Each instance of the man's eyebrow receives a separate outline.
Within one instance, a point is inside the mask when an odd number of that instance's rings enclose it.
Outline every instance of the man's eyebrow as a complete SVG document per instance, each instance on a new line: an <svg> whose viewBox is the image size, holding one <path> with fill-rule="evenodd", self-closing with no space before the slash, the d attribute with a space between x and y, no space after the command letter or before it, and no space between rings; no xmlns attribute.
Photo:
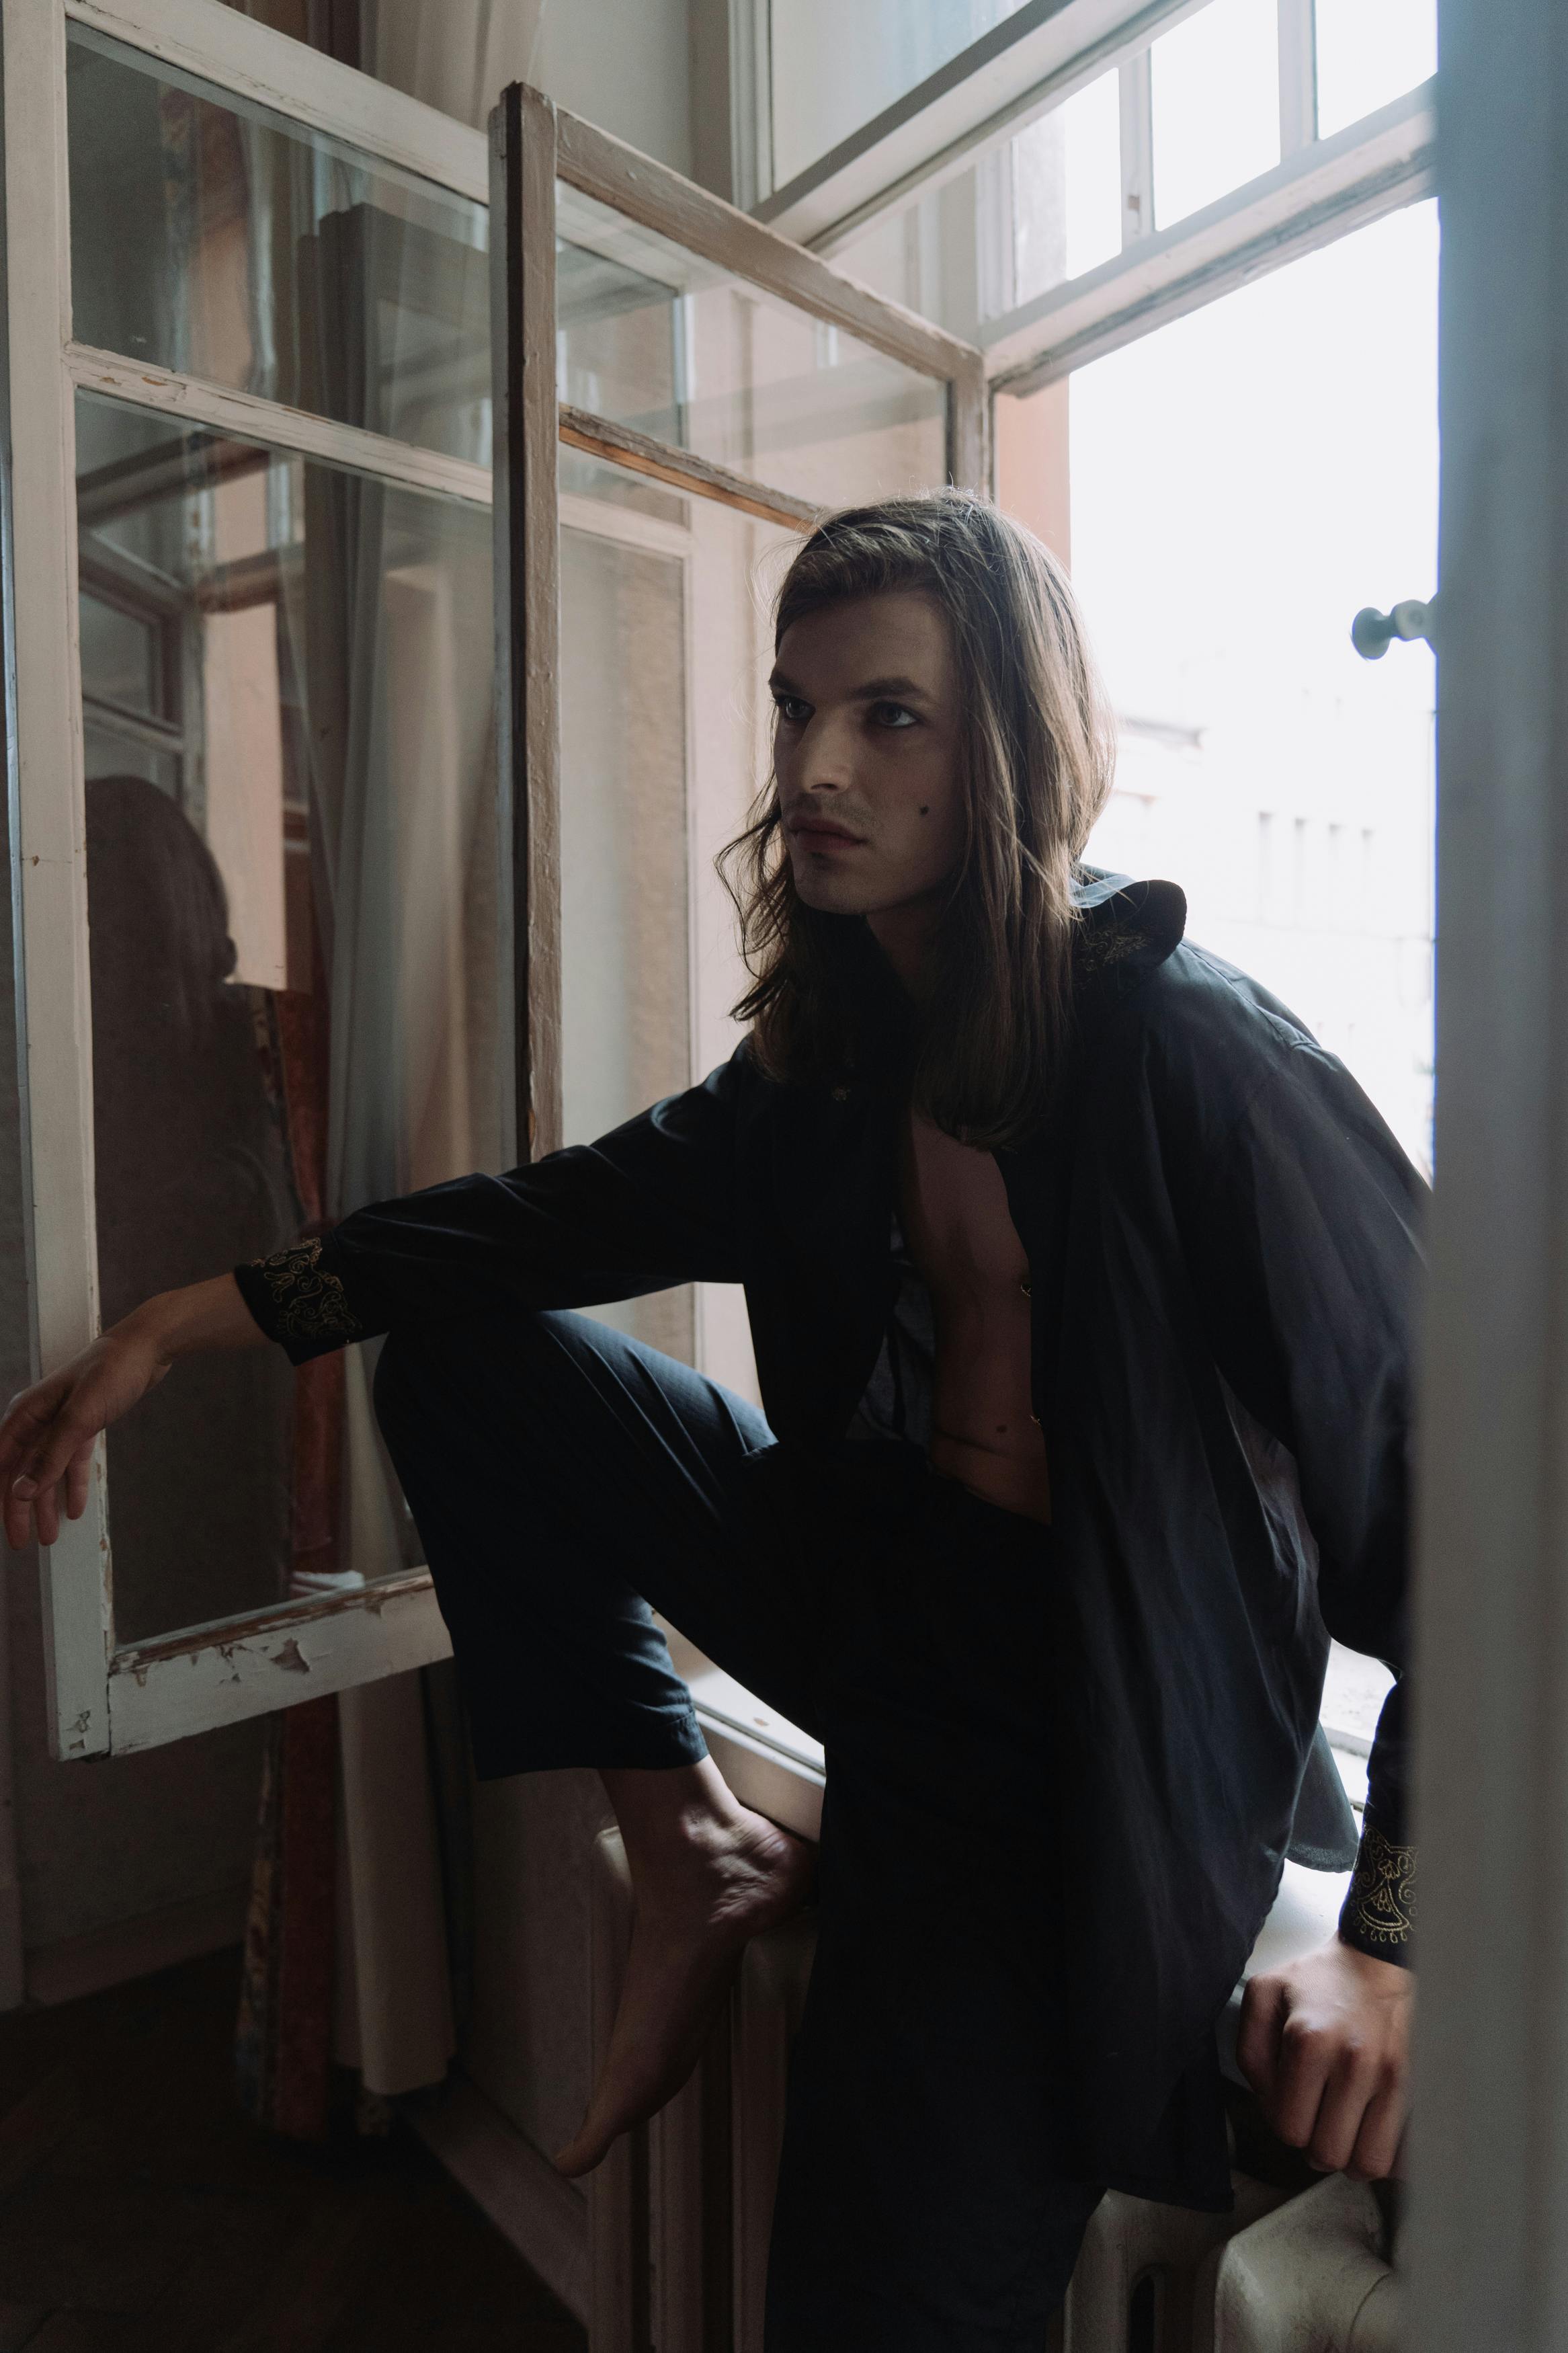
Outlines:
<svg viewBox="0 0 1568 2353"><path fill-rule="evenodd" d="M851 690L849 700L872 701L889 699L916 699L930 702L933 698L930 691L912 679L902 675L889 675L870 680ZM768 681L771 691L796 699L809 700L788 676L775 668Z"/></svg>
<svg viewBox="0 0 1568 2353"><path fill-rule="evenodd" d="M932 698L930 691L916 681L903 675L890 675L872 680L853 690L852 699L864 700L894 699L917 699L930 702Z"/></svg>

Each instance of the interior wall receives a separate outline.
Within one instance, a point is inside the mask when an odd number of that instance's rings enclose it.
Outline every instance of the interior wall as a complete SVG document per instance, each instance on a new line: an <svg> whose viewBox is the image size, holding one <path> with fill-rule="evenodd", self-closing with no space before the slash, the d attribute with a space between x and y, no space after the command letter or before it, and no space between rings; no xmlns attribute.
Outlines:
<svg viewBox="0 0 1568 2353"><path fill-rule="evenodd" d="M362 60L364 69L428 103L482 126L502 87L518 79L531 83L564 106L683 173L690 174L692 159L689 0L595 0L592 7L569 0L446 0L438 10L424 0L362 0Z"/></svg>

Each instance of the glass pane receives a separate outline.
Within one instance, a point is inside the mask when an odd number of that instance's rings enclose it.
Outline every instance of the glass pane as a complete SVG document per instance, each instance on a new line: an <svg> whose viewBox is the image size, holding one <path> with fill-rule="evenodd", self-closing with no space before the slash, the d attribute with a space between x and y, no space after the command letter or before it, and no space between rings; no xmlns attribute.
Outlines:
<svg viewBox="0 0 1568 2353"><path fill-rule="evenodd" d="M1277 165L1280 158L1277 0L1210 0L1208 5L1151 45L1155 227L1165 228Z"/></svg>
<svg viewBox="0 0 1568 2353"><path fill-rule="evenodd" d="M1190 896L1190 936L1262 979L1351 1067L1413 1157L1430 1166L1434 663L1425 644L1399 645L1373 666L1353 653L1348 626L1360 607L1430 596L1436 579L1436 210L1429 202L1392 216L1079 371L1069 380L1072 570L1122 723L1117 787L1089 849L1097 863L1175 879ZM1399 417L1397 434L1368 435L1368 414Z"/></svg>
<svg viewBox="0 0 1568 2353"><path fill-rule="evenodd" d="M1016 301L1022 304L1113 258L1121 250L1122 197L1121 163L1119 75L1110 70L1024 131L1012 143Z"/></svg>
<svg viewBox="0 0 1568 2353"><path fill-rule="evenodd" d="M769 11L774 188L782 186L1024 4L1024 0L791 0Z"/></svg>
<svg viewBox="0 0 1568 2353"><path fill-rule="evenodd" d="M321 1230L361 1202L500 1164L498 861L490 716L490 516L83 395L78 404L82 566L138 565L163 598L173 758L96 716L88 732L87 814L100 1275L105 1322L148 1296ZM108 1441L117 1635L133 1641L268 1603L324 1577L363 1582L418 1558L413 1530L380 1452L367 1395L372 1349L354 1349L293 1372L273 1349L180 1367Z"/></svg>
<svg viewBox="0 0 1568 2353"><path fill-rule="evenodd" d="M1325 138L1419 85L1436 71L1436 0L1316 0L1318 135Z"/></svg>
<svg viewBox="0 0 1568 2353"><path fill-rule="evenodd" d="M92 593L84 585L79 602L84 691L132 713L154 715L162 707L161 632L155 620L140 617L121 605Z"/></svg>
<svg viewBox="0 0 1568 2353"><path fill-rule="evenodd" d="M768 767L769 596L795 542L794 535L707 499L672 497L620 469L562 450L562 702L563 1050L565 1139L586 1141L726 1058L740 1038L730 1010L745 987L731 902L713 870L713 856L742 829ZM689 1358L696 1346L714 1377L754 1392L742 1301L711 1285L598 1311L651 1344ZM649 489L666 503L657 516L642 501Z"/></svg>
<svg viewBox="0 0 1568 2353"><path fill-rule="evenodd" d="M815 502L835 504L939 484L945 477L946 387L694 255L566 185L559 184L558 368L560 398Z"/></svg>
<svg viewBox="0 0 1568 2353"><path fill-rule="evenodd" d="M486 209L195 80L72 24L68 57L73 332L79 340L487 465L489 461L489 299Z"/></svg>

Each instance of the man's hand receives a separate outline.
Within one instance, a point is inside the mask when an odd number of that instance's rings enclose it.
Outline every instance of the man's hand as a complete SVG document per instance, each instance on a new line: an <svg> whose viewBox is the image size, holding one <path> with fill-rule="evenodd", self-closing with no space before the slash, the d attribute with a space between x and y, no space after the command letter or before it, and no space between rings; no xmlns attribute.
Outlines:
<svg viewBox="0 0 1568 2353"><path fill-rule="evenodd" d="M1336 1939L1311 1954L1248 1982L1244 1998L1237 2060L1274 2131L1322 2171L1343 2171L1357 2179L1382 2179L1395 2169L1406 2114L1410 2030L1415 1991L1413 1973L1398 1965L1373 1958Z"/></svg>
<svg viewBox="0 0 1568 2353"><path fill-rule="evenodd" d="M0 1514L10 1547L19 1550L34 1538L51 1546L58 1538L61 1516L75 1520L85 1510L93 1451L98 1433L128 1411L163 1378L177 1357L198 1349L264 1345L264 1338L230 1274L151 1299L104 1334L62 1368L13 1398L0 1421Z"/></svg>

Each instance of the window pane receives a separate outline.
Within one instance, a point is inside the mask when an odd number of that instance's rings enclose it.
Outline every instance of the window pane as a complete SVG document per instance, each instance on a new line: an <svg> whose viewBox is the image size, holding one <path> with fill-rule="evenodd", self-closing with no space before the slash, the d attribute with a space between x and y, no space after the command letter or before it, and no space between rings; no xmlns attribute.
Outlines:
<svg viewBox="0 0 1568 2353"><path fill-rule="evenodd" d="M932 486L945 478L946 386L747 283L566 185L559 184L558 366L561 399L726 465L777 489L826 504Z"/></svg>
<svg viewBox="0 0 1568 2353"><path fill-rule="evenodd" d="M741 831L769 765L769 596L795 543L795 535L707 499L673 497L626 471L563 449L561 473L563 649L562 692L563 1055L565 1139L586 1141L725 1060L740 1039L730 1011L746 986L731 903L713 869L714 855ZM650 1344L700 1361L717 1378L755 1395L742 1299L726 1287L708 1285L596 1311ZM647 491L664 502L658 513L644 502Z"/></svg>
<svg viewBox="0 0 1568 2353"><path fill-rule="evenodd" d="M1015 299L1022 304L1113 258L1121 248L1121 202L1119 77L1113 70L1103 75L1026 130L1012 142L1015 245Z"/></svg>
<svg viewBox="0 0 1568 2353"><path fill-rule="evenodd" d="M161 709L160 635L156 623L128 611L122 604L108 602L107 595L94 595L84 583L79 605L84 691L128 712L151 716ZM105 590L112 590L115 583L105 580Z"/></svg>
<svg viewBox="0 0 1568 2353"><path fill-rule="evenodd" d="M357 1204L499 1164L499 883L490 715L490 516L83 395L77 405L82 564L135 565L161 585L174 655L167 723L185 748L177 761L96 717L88 731L87 817L100 1278L106 1323L155 1291L201 1278L325 1228ZM275 1349L181 1366L108 1440L117 1634L134 1641L274 1601L311 1576L369 1579L418 1558L413 1529L378 1450L361 1348L293 1372Z"/></svg>
<svg viewBox="0 0 1568 2353"><path fill-rule="evenodd" d="M1318 132L1324 138L1418 86L1436 71L1436 0L1316 0Z"/></svg>
<svg viewBox="0 0 1568 2353"><path fill-rule="evenodd" d="M489 463L489 301L486 209L206 86L71 25L68 53L73 332L78 340L481 463Z"/></svg>
<svg viewBox="0 0 1568 2353"><path fill-rule="evenodd" d="M1279 158L1277 0L1209 0L1209 5L1151 45L1155 227L1165 228L1278 164Z"/></svg>
<svg viewBox="0 0 1568 2353"><path fill-rule="evenodd" d="M791 0L769 11L774 187L783 185L1018 8L1025 0Z"/></svg>
<svg viewBox="0 0 1568 2353"><path fill-rule="evenodd" d="M1434 662L1425 644L1397 645L1375 666L1357 658L1348 634L1356 609L1432 594L1436 556L1436 222L1432 203L1401 211L1083 369L1069 380L1073 573L1122 724L1116 789L1089 849L1097 863L1178 881L1190 898L1190 936L1258 977L1348 1063L1414 1158L1430 1166ZM1400 418L1398 433L1367 434L1367 414Z"/></svg>

